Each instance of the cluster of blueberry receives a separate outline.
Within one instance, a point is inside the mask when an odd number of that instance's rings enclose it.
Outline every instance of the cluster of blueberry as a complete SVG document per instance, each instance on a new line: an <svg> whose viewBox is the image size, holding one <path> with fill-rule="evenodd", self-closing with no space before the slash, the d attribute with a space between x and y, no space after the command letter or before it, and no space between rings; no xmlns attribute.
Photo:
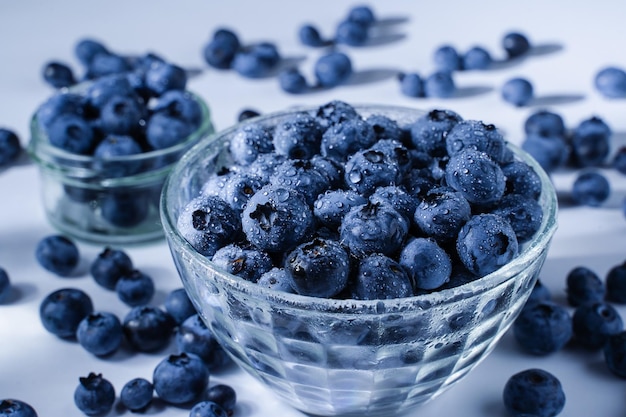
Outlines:
<svg viewBox="0 0 626 417"><path fill-rule="evenodd" d="M136 269L127 253L123 250L106 247L91 264L90 272L96 283L108 290L115 289L123 302L132 308L122 321L113 313L95 309L91 297L81 289L69 287L56 290L46 296L40 303L39 316L45 330L61 338L76 341L86 351L102 359L109 357L122 348L123 342L136 352L158 352L168 345L173 335L178 353L169 355L158 363L153 372L152 381L137 377L126 383L120 393L119 404L132 411L145 411L152 402L154 395L169 404L195 403L191 415L205 417L225 416L232 414L237 395L231 386L223 384L208 385L210 373L228 366L232 362L197 313L183 288L174 289L167 295L162 308L148 305L154 292L154 285L151 278ZM35 251L35 258L45 270L66 277L75 271L80 259L79 249L73 241L61 235L51 235L41 239ZM87 415L95 415L108 412L114 404L116 396L114 386L100 374L93 373L81 378L73 396L77 407ZM35 416L33 408L22 401L6 399L0 402L0 415ZM10 302L11 285L6 271L0 269L0 297L5 302Z"/></svg>
<svg viewBox="0 0 626 417"><path fill-rule="evenodd" d="M464 120L451 110L432 110L408 126L402 126L387 116L375 113L363 118L354 107L342 101L332 101L314 110L295 112L271 126L249 122L234 133L229 144L230 164L207 180L201 193L185 207L178 219L178 229L194 248L225 270L252 282L282 290L311 296L377 299L404 297L460 284L494 271L515 257L521 244L531 238L541 223L543 214L539 204L540 182L537 173L527 164L515 158L495 126L472 120Z"/></svg>

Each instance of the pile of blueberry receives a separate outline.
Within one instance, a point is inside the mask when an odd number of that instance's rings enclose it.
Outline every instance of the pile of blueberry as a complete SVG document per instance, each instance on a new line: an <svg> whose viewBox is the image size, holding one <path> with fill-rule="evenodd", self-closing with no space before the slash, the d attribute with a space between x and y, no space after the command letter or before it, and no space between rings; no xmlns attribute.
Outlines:
<svg viewBox="0 0 626 417"><path fill-rule="evenodd" d="M120 249L105 247L90 265L90 273L96 283L105 289L116 291L121 301L131 308L122 320L111 312L95 309L93 299L80 288L67 287L56 290L44 297L40 304L39 317L45 329L52 334L63 339L76 342L86 351L103 360L111 357L121 349L130 349L134 352L157 353L167 347L173 339L177 352L162 359L155 367L151 380L139 377L128 381L119 393L119 405L134 412L145 412L156 397L168 404L193 406L191 415L218 417L232 415L236 400L234 388L224 384L209 385L211 373L228 367L232 362L197 313L183 288L172 290L167 296L162 307L149 305L154 291L154 284L151 278L138 270L126 252ZM80 259L79 249L72 240L62 235L49 235L40 240L35 251L35 259L47 271L60 276L68 276L75 272ZM81 377L74 393L74 400L77 407L87 415L98 415L111 411L116 399L116 392L112 383L98 373L90 372L87 376ZM0 415L37 416L31 406L19 400L5 399L0 402ZM0 299L10 303L12 289L7 272L0 269ZM19 412L27 414L10 414Z"/></svg>

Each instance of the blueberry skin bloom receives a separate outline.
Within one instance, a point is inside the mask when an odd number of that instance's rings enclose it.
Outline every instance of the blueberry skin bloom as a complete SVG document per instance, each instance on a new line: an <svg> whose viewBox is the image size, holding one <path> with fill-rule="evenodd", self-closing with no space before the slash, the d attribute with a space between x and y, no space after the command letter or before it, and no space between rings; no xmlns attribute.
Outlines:
<svg viewBox="0 0 626 417"><path fill-rule="evenodd" d="M394 185L401 182L401 170L396 161L389 158L383 152L372 149L368 149L359 151L350 156L345 166L344 181L348 187L364 196L369 196L379 187Z"/></svg>
<svg viewBox="0 0 626 417"><path fill-rule="evenodd" d="M621 304L626 304L626 262L621 264L613 266L608 272L606 278L606 296L609 301Z"/></svg>
<svg viewBox="0 0 626 417"><path fill-rule="evenodd" d="M244 171L242 172L234 172L229 175L222 188L217 195L224 199L236 212L240 213L245 207L249 199L266 184L259 176Z"/></svg>
<svg viewBox="0 0 626 417"><path fill-rule="evenodd" d="M448 133L446 137L446 147L447 151L450 156L455 155L465 149L470 148L484 152L495 161L500 163L505 159L506 144L503 137L496 127L492 124L485 124L484 122L476 120L464 120L457 123Z"/></svg>
<svg viewBox="0 0 626 417"><path fill-rule="evenodd" d="M115 390L110 381L102 377L102 374L89 373L88 377L79 377L79 383L74 392L74 401L77 407L85 414L91 416L101 415L107 413L112 409L115 399Z"/></svg>
<svg viewBox="0 0 626 417"><path fill-rule="evenodd" d="M174 321L171 316L159 308L150 306L139 306L131 309L124 318L123 323L124 334L131 347L139 352L154 352L163 348L168 344L174 328Z"/></svg>
<svg viewBox="0 0 626 417"><path fill-rule="evenodd" d="M81 320L76 331L76 337L80 345L87 351L97 356L106 356L111 354L118 350L121 344L123 337L123 330L121 322L118 317L111 313L107 312L92 312Z"/></svg>
<svg viewBox="0 0 626 417"><path fill-rule="evenodd" d="M626 378L626 331L623 331L616 334L610 335L607 339L606 343L604 344L603 351L605 362L609 370L614 374L622 378Z"/></svg>
<svg viewBox="0 0 626 417"><path fill-rule="evenodd" d="M241 221L243 230L249 242L261 250L269 252L282 252L289 251L302 242L312 233L314 225L314 218L312 210L300 193L290 188L267 185L252 196L243 212Z"/></svg>
<svg viewBox="0 0 626 417"><path fill-rule="evenodd" d="M143 378L134 378L126 383L123 387L120 393L120 403L133 412L139 412L144 410L149 406L153 399L153 393L154 389L151 382Z"/></svg>
<svg viewBox="0 0 626 417"><path fill-rule="evenodd" d="M479 214L473 216L460 230L456 243L456 250L461 261L468 270L479 276L483 276L495 271L509 262L517 255L519 246L515 233L509 222L497 214Z"/></svg>
<svg viewBox="0 0 626 417"><path fill-rule="evenodd" d="M131 259L127 253L123 250L110 247L105 247L94 260L90 267L90 272L96 282L101 286L107 289L114 290L117 282L122 275L133 270L133 264Z"/></svg>
<svg viewBox="0 0 626 417"><path fill-rule="evenodd" d="M269 130L264 127L257 124L249 124L240 128L233 136L229 144L229 151L236 163L245 166L249 165L256 160L259 154L268 153L274 151L273 139Z"/></svg>
<svg viewBox="0 0 626 417"><path fill-rule="evenodd" d="M351 297L363 300L389 299L396 298L408 297L413 295L413 289L412 280L404 269L399 263L384 255L378 254L372 254L360 260L353 282L350 286Z"/></svg>
<svg viewBox="0 0 626 417"><path fill-rule="evenodd" d="M475 204L485 205L494 203L501 199L504 194L506 184L503 172L499 165L494 161L485 153L468 148L450 157L445 169L445 178L448 185L463 195L470 203Z"/></svg>
<svg viewBox="0 0 626 417"><path fill-rule="evenodd" d="M44 328L51 333L62 338L71 338L75 337L80 321L93 311L93 304L91 299L83 290L72 288L62 288L51 293L42 300L39 310L39 315Z"/></svg>
<svg viewBox="0 0 626 417"><path fill-rule="evenodd" d="M115 290L120 300L128 306L133 307L147 305L153 298L155 291L155 287L153 279L148 275L136 269L121 276L116 284Z"/></svg>
<svg viewBox="0 0 626 417"><path fill-rule="evenodd" d="M597 72L594 78L594 86L599 93L604 97L613 99L626 97L626 72L622 68L614 67L605 67Z"/></svg>
<svg viewBox="0 0 626 417"><path fill-rule="evenodd" d="M348 281L350 266L349 255L339 242L326 239L317 238L312 241L300 245L287 255L284 262L284 268L292 287L298 294L315 297L329 298L335 296L344 289Z"/></svg>
<svg viewBox="0 0 626 417"><path fill-rule="evenodd" d="M583 346L591 350L596 350L601 348L606 341L609 335L615 334L620 332L624 329L623 322L619 313L612 305L604 302L597 302L599 303L585 304L577 307L573 315L573 326L574 336L577 342Z"/></svg>
<svg viewBox="0 0 626 417"><path fill-rule="evenodd" d="M317 119L313 116L306 112L299 112L290 116L276 125L274 129L273 138L272 142L277 153L293 159L311 159L314 155L319 154L323 130Z"/></svg>
<svg viewBox="0 0 626 417"><path fill-rule="evenodd" d="M376 134L373 127L361 118L350 118L332 125L323 133L321 143L321 152L322 156L341 162L345 162L349 156L358 151L368 148L376 143Z"/></svg>
<svg viewBox="0 0 626 417"><path fill-rule="evenodd" d="M258 250L253 248L242 248L232 243L221 248L215 253L211 259L214 264L228 273L239 276L248 281L256 283L262 274L270 270L273 265L272 260L267 253Z"/></svg>
<svg viewBox="0 0 626 417"><path fill-rule="evenodd" d="M446 71L436 71L425 79L424 83L425 97L444 98L449 98L454 96L457 90L451 73Z"/></svg>
<svg viewBox="0 0 626 417"><path fill-rule="evenodd" d="M452 270L451 259L445 250L440 247L434 239L428 238L412 238L402 249L399 258L399 262L407 271L414 283L415 288L419 289L428 290L436 289L446 283L450 278Z"/></svg>
<svg viewBox="0 0 626 417"><path fill-rule="evenodd" d="M608 198L610 196L611 190L610 184L608 180L602 173L593 171L579 173L574 181L571 194L573 199L577 204L586 206L595 207L601 206Z"/></svg>
<svg viewBox="0 0 626 417"><path fill-rule="evenodd" d="M532 368L522 371L511 376L507 381L503 390L503 401L506 409L512 416L519 417L529 416L540 417L553 417L559 414L564 407L566 398L559 380L552 374L544 370Z"/></svg>
<svg viewBox="0 0 626 417"><path fill-rule="evenodd" d="M198 399L208 385L209 381L209 372L201 358L194 354L184 352L178 355L174 354L170 355L157 364L153 372L153 381L154 389L158 397L164 401L171 404L184 404Z"/></svg>
<svg viewBox="0 0 626 417"><path fill-rule="evenodd" d="M2 399L0 402L0 416L7 417L36 417L38 416L35 410L32 406L25 402L20 400L14 399Z"/></svg>
<svg viewBox="0 0 626 417"><path fill-rule="evenodd" d="M534 95L534 90L532 84L527 79L518 77L510 79L503 84L501 88L501 96L504 101L518 107L524 106L530 103Z"/></svg>
<svg viewBox="0 0 626 417"><path fill-rule="evenodd" d="M598 275L590 269L584 266L578 266L571 270L566 277L566 290L568 303L573 307L577 307L584 304L600 302L604 300L606 291L604 284Z"/></svg>
<svg viewBox="0 0 626 417"><path fill-rule="evenodd" d="M509 32L504 35L502 39L502 46L509 58L509 59L518 57L524 55L530 51L530 43L528 39L524 34L517 32Z"/></svg>
<svg viewBox="0 0 626 417"><path fill-rule="evenodd" d="M471 206L464 196L460 193L448 188L437 188L430 191L423 197L413 213L413 220L420 230L427 236L431 237L440 242L454 240L457 236L461 228L471 217Z"/></svg>
<svg viewBox="0 0 626 417"><path fill-rule="evenodd" d="M344 217L350 210L353 207L365 204L368 200L355 191L349 190L338 189L336 190L328 190L324 193L319 195L313 206L313 212L318 222L327 227L334 229L338 229Z"/></svg>
<svg viewBox="0 0 626 417"><path fill-rule="evenodd" d="M22 151L22 147L19 138L16 133L11 130L3 128L0 128L0 168L8 166L11 163L17 160Z"/></svg>
<svg viewBox="0 0 626 417"><path fill-rule="evenodd" d="M228 417L229 414L218 404L212 401L205 400L194 404L189 413L189 417Z"/></svg>
<svg viewBox="0 0 626 417"><path fill-rule="evenodd" d="M331 52L318 58L314 65L314 75L320 86L328 88L335 87L346 82L353 72L351 59L344 53L340 52Z"/></svg>
<svg viewBox="0 0 626 417"><path fill-rule="evenodd" d="M525 351L534 355L542 356L558 351L563 348L572 337L573 333L572 326L572 320L568 311L563 307L551 302L547 301L543 302L532 303L525 306L518 317L514 322L513 327L514 337L521 348Z"/></svg>
<svg viewBox="0 0 626 417"><path fill-rule="evenodd" d="M365 205L353 207L346 215L340 227L341 242L349 248L351 254L359 258L374 253L380 253L391 257L400 249L408 232L409 224L406 218L388 205L369 202Z"/></svg>
<svg viewBox="0 0 626 417"><path fill-rule="evenodd" d="M420 117L410 126L411 140L416 149L429 155L436 157L440 157L446 155L446 138L451 129L462 120L461 116L451 110L443 109L435 109Z"/></svg>

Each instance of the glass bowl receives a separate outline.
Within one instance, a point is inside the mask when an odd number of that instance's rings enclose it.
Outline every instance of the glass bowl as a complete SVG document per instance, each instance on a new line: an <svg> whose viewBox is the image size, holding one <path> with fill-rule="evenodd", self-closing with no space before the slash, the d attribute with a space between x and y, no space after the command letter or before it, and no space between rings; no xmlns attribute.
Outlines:
<svg viewBox="0 0 626 417"><path fill-rule="evenodd" d="M202 120L198 128L185 139L176 145L164 149L145 152L136 155L108 158L105 163L89 156L70 153L50 144L45 131L37 121L37 113L32 117L30 125L31 138L27 147L30 157L39 166L41 196L45 213L51 224L61 232L84 241L99 244L138 244L162 238L163 234L159 211L159 198L164 181L174 165L182 155L201 139L214 132L209 109L204 100L199 96L192 94L193 98L201 105ZM121 176L109 174L123 166L141 167L141 169L125 170L132 173ZM79 92L86 90L86 85L79 85L68 91Z"/></svg>
<svg viewBox="0 0 626 417"><path fill-rule="evenodd" d="M517 316L531 292L546 256L551 239L556 229L557 203L555 191L548 176L532 158L515 146L510 145L515 157L528 163L540 175L542 187L540 201L544 213L541 226L532 239L525 243L514 260L490 274L460 286L406 298L367 301L317 298L281 292L262 287L226 272L201 255L181 236L176 227L178 216L184 206L199 193L208 176L228 162L228 143L241 124L214 135L211 140L200 143L184 156L174 169L165 186L161 202L162 224L177 270L194 305L225 350L246 371L258 379L291 406L308 414L326 416L385 416L402 414L435 397L458 381L486 357ZM383 106L355 106L361 115L384 114L406 126L424 113L413 109ZM274 125L298 109L264 116L246 122Z"/></svg>

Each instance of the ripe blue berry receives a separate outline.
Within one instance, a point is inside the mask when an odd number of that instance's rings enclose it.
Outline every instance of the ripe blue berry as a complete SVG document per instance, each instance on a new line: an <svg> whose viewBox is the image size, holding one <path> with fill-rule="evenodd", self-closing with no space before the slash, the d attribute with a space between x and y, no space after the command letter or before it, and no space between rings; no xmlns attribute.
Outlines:
<svg viewBox="0 0 626 417"><path fill-rule="evenodd" d="M228 417L229 414L218 404L212 401L205 400L197 403L190 409L189 417Z"/></svg>
<svg viewBox="0 0 626 417"><path fill-rule="evenodd" d="M536 303L544 302L548 302L552 301L552 295L550 290L544 285L542 281L538 278L535 283L531 292L525 306Z"/></svg>
<svg viewBox="0 0 626 417"><path fill-rule="evenodd" d="M521 146L523 150L530 154L540 165L547 173L551 173L559 168L564 166L569 157L570 149L563 136L542 136L535 134L530 134L524 138Z"/></svg>
<svg viewBox="0 0 626 417"><path fill-rule="evenodd" d="M490 67L493 62L491 55L485 48L478 46L474 46L465 52L461 57L462 61L462 68L465 70L484 70Z"/></svg>
<svg viewBox="0 0 626 417"><path fill-rule="evenodd" d="M22 147L19 138L15 132L11 130L4 128L0 128L0 168L6 167L13 162L17 160L22 151Z"/></svg>
<svg viewBox="0 0 626 417"><path fill-rule="evenodd" d="M289 93L296 94L304 92L307 90L308 86L306 79L299 69L295 68L289 68L279 72L278 77L279 84L282 90Z"/></svg>
<svg viewBox="0 0 626 417"><path fill-rule="evenodd" d="M105 247L94 260L90 267L90 272L96 282L101 286L110 290L114 290L117 282L121 276L129 272L133 269L133 264L131 259L125 251L120 249L116 249L111 247Z"/></svg>
<svg viewBox="0 0 626 417"><path fill-rule="evenodd" d="M626 146L621 146L616 151L611 162L611 167L616 170L623 175L626 175Z"/></svg>
<svg viewBox="0 0 626 417"><path fill-rule="evenodd" d="M0 399L0 417L37 417L38 415L33 407L29 404L23 401L15 399Z"/></svg>
<svg viewBox="0 0 626 417"><path fill-rule="evenodd" d="M406 245L401 250L399 257L399 262L407 271L413 282L416 289L431 290L440 287L450 279L452 268L450 256L447 253L434 239L418 237L410 239Z"/></svg>
<svg viewBox="0 0 626 417"><path fill-rule="evenodd" d="M359 119L360 117L355 108L351 105L345 102L338 100L333 100L323 105L322 105L317 109L316 116L320 121L321 125L326 128L350 119Z"/></svg>
<svg viewBox="0 0 626 417"><path fill-rule="evenodd" d="M505 188L505 179L502 170L498 164L485 153L469 148L468 148L450 157L445 169L445 177L448 185L460 193L472 204L477 204L482 205L494 203L501 199L504 194Z"/></svg>
<svg viewBox="0 0 626 417"><path fill-rule="evenodd" d="M218 384L208 388L206 394L206 399L220 405L230 416L233 412L237 401L236 391L229 385L223 384Z"/></svg>
<svg viewBox="0 0 626 417"><path fill-rule="evenodd" d="M77 407L85 414L91 416L101 415L107 413L112 409L115 399L115 391L114 387L109 380L105 379L101 374L96 374L92 372L86 377L79 377L79 383L74 392L74 401Z"/></svg>
<svg viewBox="0 0 626 417"><path fill-rule="evenodd" d="M247 120L251 118L256 117L260 115L260 112L256 110L252 109L244 109L239 112L239 113L237 117L237 121L240 122Z"/></svg>
<svg viewBox="0 0 626 417"><path fill-rule="evenodd" d="M232 69L242 76L248 78L261 78L267 76L273 71L282 59L275 44L270 42L262 42L240 48L236 54L232 62Z"/></svg>
<svg viewBox="0 0 626 417"><path fill-rule="evenodd" d="M572 186L572 198L577 204L586 206L597 207L607 200L611 193L611 189L609 181L601 172L593 171L589 171L585 172L580 172L576 177Z"/></svg>
<svg viewBox="0 0 626 417"><path fill-rule="evenodd" d="M347 14L346 20L357 22L364 25L368 27L376 22L376 17L371 7L364 5L355 5L350 8Z"/></svg>
<svg viewBox="0 0 626 417"><path fill-rule="evenodd" d="M577 307L584 304L600 302L604 300L605 294L605 289L604 284L597 274L589 268L584 266L579 266L574 268L567 274L566 281L567 302L572 306Z"/></svg>
<svg viewBox="0 0 626 417"><path fill-rule="evenodd" d="M198 314L193 314L183 321L179 326L175 335L175 341L178 351L195 354L202 359L207 367L211 371L218 370L230 363L230 358L217 341L212 332L206 325L202 319Z"/></svg>
<svg viewBox="0 0 626 417"><path fill-rule="evenodd" d="M321 154L326 157L341 162L345 162L350 155L360 150L368 148L376 142L376 134L372 125L360 118L348 118L332 125L322 134L321 149Z"/></svg>
<svg viewBox="0 0 626 417"><path fill-rule="evenodd" d="M145 85L154 95L159 96L171 90L184 90L187 83L187 75L185 70L179 66L168 62L155 62L154 65L151 65L145 75Z"/></svg>
<svg viewBox="0 0 626 417"><path fill-rule="evenodd" d="M153 393L154 389L151 382L143 378L134 378L126 383L123 387L120 393L120 402L128 409L134 412L140 412L146 409L151 403L153 399Z"/></svg>
<svg viewBox="0 0 626 417"><path fill-rule="evenodd" d="M238 36L231 30L224 28L220 28L214 32L212 39L206 44L203 50L203 57L207 64L218 69L227 69L231 67L234 58L241 46Z"/></svg>
<svg viewBox="0 0 626 417"><path fill-rule="evenodd" d="M619 313L612 305L604 302L599 302L590 304L583 304L576 308L573 317L573 325L574 337L579 344L589 349L596 350L601 348L606 341L609 335L618 333L623 330L623 322Z"/></svg>
<svg viewBox="0 0 626 417"><path fill-rule="evenodd" d="M348 187L364 196L368 196L372 194L377 187L381 187L388 186L400 183L401 179L401 170L397 162L384 153L378 150L370 148L365 150L354 152L345 164L344 182Z"/></svg>
<svg viewBox="0 0 626 417"><path fill-rule="evenodd" d="M306 112L299 112L278 123L274 129L272 142L277 153L292 159L311 159L314 155L319 153L323 130L317 119L313 116Z"/></svg>
<svg viewBox="0 0 626 417"><path fill-rule="evenodd" d="M408 97L424 97L425 93L424 85L424 81L421 76L417 73L399 73L398 78L400 85L400 90L402 94Z"/></svg>
<svg viewBox="0 0 626 417"><path fill-rule="evenodd" d="M233 136L229 145L229 151L236 163L240 165L249 165L261 154L272 152L274 149L271 133L264 127L257 124L249 124L240 128Z"/></svg>
<svg viewBox="0 0 626 417"><path fill-rule="evenodd" d="M69 66L63 63L54 61L46 64L43 69L43 77L46 82L50 85L55 88L62 88L71 86L77 82L74 76L73 72Z"/></svg>
<svg viewBox="0 0 626 417"><path fill-rule="evenodd" d="M542 109L532 113L529 117L527 117L524 123L524 130L527 135L535 134L541 136L564 136L566 132L565 124L561 115L552 111Z"/></svg>
<svg viewBox="0 0 626 417"><path fill-rule="evenodd" d="M438 241L450 241L456 238L462 226L470 219L471 213L471 208L469 203L465 197L460 193L448 188L442 187L433 189L427 192L415 209L413 216L413 220L418 227L425 235L433 238Z"/></svg>
<svg viewBox="0 0 626 417"><path fill-rule="evenodd" d="M301 43L304 45L312 47L318 47L325 46L328 42L323 39L319 32L318 28L311 24L303 24L298 31L298 37Z"/></svg>
<svg viewBox="0 0 626 417"><path fill-rule="evenodd" d="M624 263L612 266L606 275L606 296L607 300L613 302L621 304L626 304L626 261Z"/></svg>
<svg viewBox="0 0 626 417"><path fill-rule="evenodd" d="M120 276L115 286L115 290L120 300L125 304L131 307L146 305L151 301L155 292L155 286L152 277L141 271L136 269L135 269Z"/></svg>
<svg viewBox="0 0 626 417"><path fill-rule="evenodd" d="M418 204L418 199L409 193L402 186L390 185L389 186L377 187L374 192L370 195L368 199L371 203L377 204L387 204L410 220L412 218Z"/></svg>
<svg viewBox="0 0 626 417"><path fill-rule="evenodd" d="M365 44L369 37L368 26L353 20L344 20L337 25L335 36L335 42L338 44L343 44L351 46L361 46Z"/></svg>
<svg viewBox="0 0 626 417"><path fill-rule="evenodd" d="M105 133L121 135L128 135L135 134L140 129L145 117L145 106L137 96L124 96L116 95L108 100L101 109L97 126Z"/></svg>
<svg viewBox="0 0 626 417"><path fill-rule="evenodd" d="M461 70L462 68L462 61L461 57L457 51L456 48L451 45L442 45L436 49L433 55L434 63L436 68L441 71L451 72Z"/></svg>
<svg viewBox="0 0 626 417"><path fill-rule="evenodd" d="M209 372L201 358L194 354L184 352L176 355L174 354L168 356L157 364L153 372L153 381L154 389L158 397L164 401L171 404L182 404L197 400L207 387L209 382Z"/></svg>
<svg viewBox="0 0 626 417"><path fill-rule="evenodd" d="M91 153L96 143L96 138L92 126L84 119L80 116L69 113L64 113L59 115L51 121L49 128L47 131L48 139L53 146L60 148L70 153L81 154L85 155Z"/></svg>
<svg viewBox="0 0 626 417"><path fill-rule="evenodd" d="M603 68L597 72L593 80L595 89L604 97L613 99L626 97L626 71L618 67L609 66Z"/></svg>
<svg viewBox="0 0 626 417"><path fill-rule="evenodd" d="M125 161L115 160L121 157L139 154L143 151L140 145L133 137L126 135L107 135L96 147L93 154L94 158L94 168L98 169L102 174L112 178L118 178L136 174L141 171L143 167L140 162Z"/></svg>
<svg viewBox="0 0 626 417"><path fill-rule="evenodd" d="M541 225L543 217L543 211L538 202L534 199L517 194L510 194L504 196L498 203L497 207L491 210L492 213L497 214L508 220L516 234L519 243L529 241Z"/></svg>
<svg viewBox="0 0 626 417"><path fill-rule="evenodd" d="M538 199L541 193L541 181L539 176L532 167L525 163L520 161L513 161L502 166L502 171L506 179L505 194L517 194L536 200Z"/></svg>
<svg viewBox="0 0 626 417"><path fill-rule="evenodd" d="M39 315L44 328L51 333L62 338L74 338L80 321L93 311L93 304L91 299L83 290L72 288L62 288L49 294L42 300L39 310Z"/></svg>
<svg viewBox="0 0 626 417"><path fill-rule="evenodd" d="M5 269L0 267L0 304L4 303L9 301L13 292L13 289L10 280L9 276Z"/></svg>
<svg viewBox="0 0 626 417"><path fill-rule="evenodd" d="M607 365L608 369L616 375L622 378L626 378L626 331L622 331L615 334L609 335L603 348L603 353L606 365Z"/></svg>
<svg viewBox="0 0 626 417"><path fill-rule="evenodd" d="M559 380L552 374L544 370L535 368L522 371L511 376L507 381L503 390L503 399L505 407L510 414L515 417L533 416L538 417L553 417L559 414L564 407L566 398Z"/></svg>
<svg viewBox="0 0 626 417"><path fill-rule="evenodd" d="M97 356L106 356L112 354L118 350L121 344L123 337L123 330L121 322L117 316L108 312L92 312L82 319L79 324L76 331L76 337L80 345L89 352Z"/></svg>
<svg viewBox="0 0 626 417"><path fill-rule="evenodd" d="M295 293L291 286L291 282L284 268L275 267L262 274L257 283L260 287L269 288L277 291L281 291L289 293Z"/></svg>
<svg viewBox="0 0 626 417"><path fill-rule="evenodd" d="M572 155L575 164L579 167L601 166L606 160L610 152L612 131L605 121L597 116L594 116L583 121L573 129L571 140Z"/></svg>
<svg viewBox="0 0 626 417"><path fill-rule="evenodd" d="M168 293L164 302L165 311L173 318L176 324L180 324L189 317L196 314L196 310L184 288L176 288Z"/></svg>
<svg viewBox="0 0 626 417"><path fill-rule="evenodd" d="M446 71L436 71L424 79L424 89L426 97L441 98L450 98L456 94L457 88L451 73Z"/></svg>
<svg viewBox="0 0 626 417"><path fill-rule="evenodd" d="M229 244L217 250L211 259L215 265L231 274L239 276L246 280L256 283L262 274L268 271L272 268L273 264L270 256L266 253L253 248L247 248L241 247L235 244Z"/></svg>
<svg viewBox="0 0 626 417"><path fill-rule="evenodd" d="M475 120L464 120L457 123L448 133L446 137L446 148L449 156L455 155L465 149L470 148L486 153L490 158L499 163L505 159L506 144L502 135L496 127L492 124L487 124L481 121Z"/></svg>
<svg viewBox="0 0 626 417"><path fill-rule="evenodd" d="M518 32L509 32L504 35L502 39L502 46L506 53L509 58L514 58L525 55L530 51L530 43L528 39L525 34Z"/></svg>
<svg viewBox="0 0 626 417"><path fill-rule="evenodd" d="M95 55L87 67L85 78L88 79L95 79L110 75L119 74L124 74L132 69L129 62L122 56L116 53L102 53Z"/></svg>
<svg viewBox="0 0 626 417"><path fill-rule="evenodd" d="M335 87L346 82L353 72L352 63L351 59L344 52L331 52L318 58L314 65L314 71L315 77L320 86L328 88Z"/></svg>
<svg viewBox="0 0 626 417"><path fill-rule="evenodd" d="M176 145L184 140L193 132L193 128L191 124L182 118L170 115L164 112L156 112L147 121L145 134L148 145L155 150L168 148Z"/></svg>
<svg viewBox="0 0 626 417"><path fill-rule="evenodd" d="M165 347L169 343L174 327L174 321L171 316L164 311L156 307L148 306L139 306L131 309L124 318L123 323L123 328L124 334L131 347L140 352L152 352L157 351Z"/></svg>
<svg viewBox="0 0 626 417"><path fill-rule="evenodd" d="M74 48L74 52L79 61L86 67L90 65L96 55L101 54L108 54L109 52L105 45L100 41L95 39L87 38L81 38L76 44Z"/></svg>
<svg viewBox="0 0 626 417"><path fill-rule="evenodd" d="M438 157L446 155L446 137L453 127L462 120L461 116L451 110L441 109L434 109L420 117L410 126L411 140L417 151L424 152L431 156Z"/></svg>
<svg viewBox="0 0 626 417"><path fill-rule="evenodd" d="M527 105L534 97L534 91L533 86L529 80L519 77L518 77L507 80L501 87L501 95L503 100L515 106L520 107Z"/></svg>
<svg viewBox="0 0 626 417"><path fill-rule="evenodd" d="M379 254L372 254L360 260L356 272L353 283L350 286L351 297L356 299L367 300L399 298L412 296L414 292L411 278L404 268L397 262L387 256Z"/></svg>
<svg viewBox="0 0 626 417"><path fill-rule="evenodd" d="M572 324L572 320L567 309L549 301L536 302L525 305L517 319L514 321L513 328L514 336L517 342L523 350L534 355L547 355L559 351L569 342L573 335Z"/></svg>

